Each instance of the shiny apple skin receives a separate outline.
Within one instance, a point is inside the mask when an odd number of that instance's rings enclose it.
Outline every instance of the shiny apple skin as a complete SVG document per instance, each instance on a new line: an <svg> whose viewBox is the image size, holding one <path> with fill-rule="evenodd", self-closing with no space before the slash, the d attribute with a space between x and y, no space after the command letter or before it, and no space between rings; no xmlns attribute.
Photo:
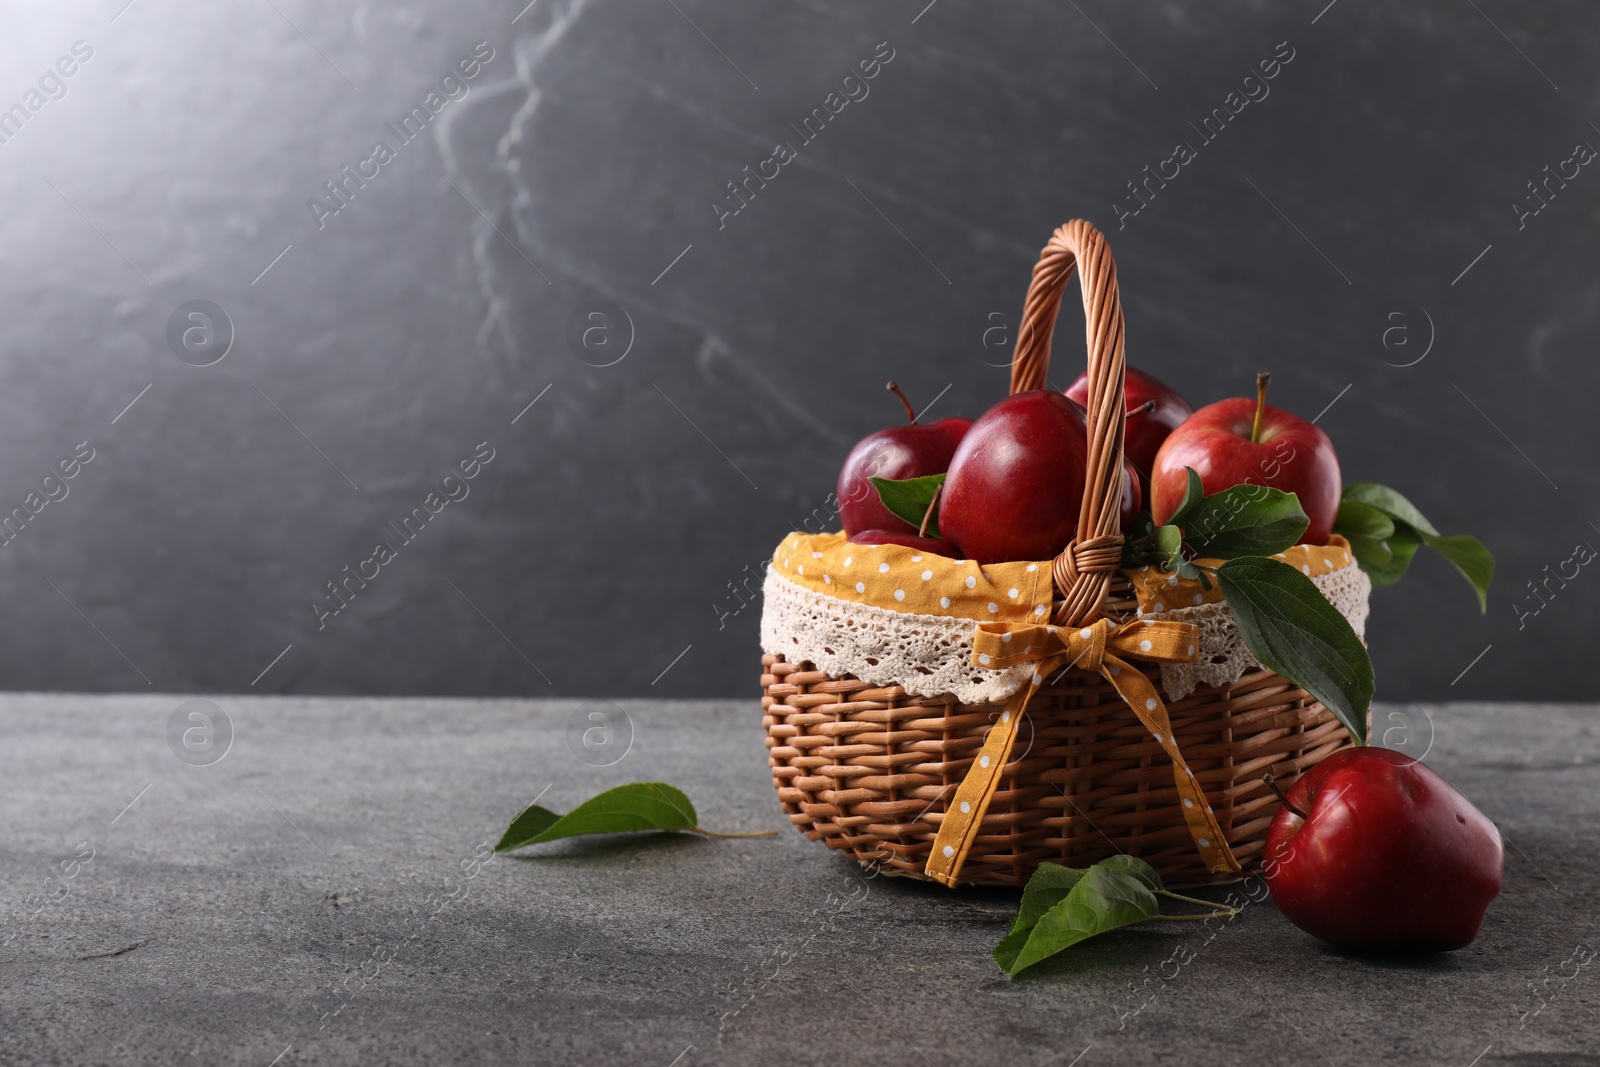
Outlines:
<svg viewBox="0 0 1600 1067"><path fill-rule="evenodd" d="M847 538L849 542L867 545L879 545L892 544L953 559L964 558L959 555L959 550L946 539L920 536L914 533L904 533L879 529L861 530Z"/></svg>
<svg viewBox="0 0 1600 1067"><path fill-rule="evenodd" d="M1158 452L1152 472L1150 509L1157 524L1165 523L1181 501L1186 484L1185 466L1196 469L1207 496L1246 482L1295 493L1309 521L1301 543L1326 545L1336 518L1342 486L1340 467L1332 442L1321 429L1291 413L1266 405L1259 442L1248 440L1257 404L1254 398L1230 398L1201 408L1170 434Z"/></svg>
<svg viewBox="0 0 1600 1067"><path fill-rule="evenodd" d="M1335 752L1300 778L1287 793L1289 803L1307 814L1305 821L1283 806L1270 825L1264 856L1266 880L1279 910L1296 926L1325 941L1346 947L1447 951L1473 942L1489 904L1502 888L1503 842L1495 825L1437 773L1409 756L1388 749L1361 747Z"/></svg>
<svg viewBox="0 0 1600 1067"><path fill-rule="evenodd" d="M1139 512L1143 509L1143 499L1140 476L1132 461L1125 462L1122 489L1121 506L1119 511L1120 529L1125 535L1132 529Z"/></svg>
<svg viewBox="0 0 1600 1067"><path fill-rule="evenodd" d="M1085 479L1087 436L1083 415L1071 400L1053 390L1034 390L1012 395L995 404L972 425L952 459L940 506L940 531L969 558L981 563L1051 559L1067 545L1076 532Z"/></svg>
<svg viewBox="0 0 1600 1067"><path fill-rule="evenodd" d="M1193 413L1194 409L1186 399L1155 376L1130 366L1125 369L1124 393L1127 411L1154 399L1156 406L1150 411L1126 421L1124 454L1137 470L1144 499L1150 498L1149 478L1159 449L1169 435ZM1087 408L1088 380L1086 372L1068 387L1065 394L1082 408Z"/></svg>
<svg viewBox="0 0 1600 1067"><path fill-rule="evenodd" d="M873 529L915 534L917 527L897 517L885 507L869 479L874 476L896 481L946 472L957 447L973 421L963 418L946 418L927 424L909 424L891 427L870 434L857 443L847 457L838 477L836 492L842 525L847 534Z"/></svg>

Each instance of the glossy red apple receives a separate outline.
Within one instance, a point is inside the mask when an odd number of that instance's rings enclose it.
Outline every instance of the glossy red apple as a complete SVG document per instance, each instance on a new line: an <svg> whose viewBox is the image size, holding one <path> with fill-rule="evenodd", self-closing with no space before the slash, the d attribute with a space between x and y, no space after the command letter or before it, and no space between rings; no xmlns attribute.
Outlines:
<svg viewBox="0 0 1600 1067"><path fill-rule="evenodd" d="M1035 390L1014 394L995 404L972 425L952 458L939 509L939 530L969 558L981 563L1051 559L1065 547L1076 532L1085 479L1088 435L1080 409L1062 394L1049 390Z"/></svg>
<svg viewBox="0 0 1600 1067"><path fill-rule="evenodd" d="M1120 520L1120 529L1126 534L1131 530L1139 513L1143 508L1143 499L1140 476L1132 461L1125 461L1121 503L1119 514Z"/></svg>
<svg viewBox="0 0 1600 1067"><path fill-rule="evenodd" d="M1278 908L1293 924L1327 942L1350 947L1449 950L1465 946L1475 938L1487 907L1502 887L1503 842L1494 824L1437 773L1411 757L1392 750L1362 746L1333 753L1296 782L1270 826L1264 856L1265 877Z"/></svg>
<svg viewBox="0 0 1600 1067"><path fill-rule="evenodd" d="M1154 405L1149 411L1126 420L1124 454L1138 471L1144 498L1149 499L1149 478L1158 450L1169 434L1191 415L1194 409L1181 395L1154 376L1129 365L1125 372L1124 394L1127 411L1132 412L1148 402ZM1088 380L1086 372L1068 387L1065 394L1082 408L1086 408L1088 399Z"/></svg>
<svg viewBox="0 0 1600 1067"><path fill-rule="evenodd" d="M853 543L872 545L892 544L953 559L960 558L958 549L946 539L919 536L915 533L905 533L875 529L858 531L847 539Z"/></svg>
<svg viewBox="0 0 1600 1067"><path fill-rule="evenodd" d="M1333 443L1321 429L1293 414L1265 405L1267 374L1258 379L1258 398L1231 398L1203 407L1172 432L1158 452L1152 472L1150 509L1157 525L1166 522L1181 502L1187 482L1185 467L1193 468L1198 474L1207 496L1246 482L1295 493L1309 521L1301 543L1326 544L1336 517L1343 483Z"/></svg>
<svg viewBox="0 0 1600 1067"><path fill-rule="evenodd" d="M911 404L893 381L887 384L905 406L909 420L906 425L892 427L867 435L851 450L839 474L836 491L843 527L847 534L870 529L915 534L918 528L894 515L882 503L870 477L898 480L947 472L955 450L973 421L965 418L945 418L930 424L918 424Z"/></svg>

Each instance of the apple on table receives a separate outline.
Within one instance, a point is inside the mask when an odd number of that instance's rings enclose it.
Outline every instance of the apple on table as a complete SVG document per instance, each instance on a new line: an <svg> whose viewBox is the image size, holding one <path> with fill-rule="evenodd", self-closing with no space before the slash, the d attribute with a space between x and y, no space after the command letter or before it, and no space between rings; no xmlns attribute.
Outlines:
<svg viewBox="0 0 1600 1067"><path fill-rule="evenodd" d="M1503 841L1495 825L1437 773L1410 756L1391 750L1364 746L1335 752L1298 779L1282 798L1283 804L1270 826L1264 856L1265 877L1277 907L1295 925L1321 939L1341 946L1442 951L1461 948L1475 939L1488 905L1502 888Z"/></svg>

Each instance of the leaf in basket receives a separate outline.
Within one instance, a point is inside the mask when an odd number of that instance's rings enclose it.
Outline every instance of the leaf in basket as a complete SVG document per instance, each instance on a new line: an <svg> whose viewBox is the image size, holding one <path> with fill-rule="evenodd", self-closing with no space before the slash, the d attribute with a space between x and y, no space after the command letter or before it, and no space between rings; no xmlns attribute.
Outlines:
<svg viewBox="0 0 1600 1067"><path fill-rule="evenodd" d="M1157 894L1195 903L1207 903L1167 893L1154 869L1142 860L1120 854L1082 870L1042 862L1027 885L1011 932L992 952L997 964L1013 977L1026 968L1095 935L1135 923L1158 919L1207 918L1211 916L1162 916ZM1230 909L1221 909L1215 915L1236 914Z"/></svg>
<svg viewBox="0 0 1600 1067"><path fill-rule="evenodd" d="M1368 575L1374 586L1382 587L1394 584L1404 575L1422 542L1420 535L1404 525L1397 525L1396 531L1382 544L1389 554L1387 562L1369 554L1364 555L1365 547L1355 538L1350 538L1357 562Z"/></svg>
<svg viewBox="0 0 1600 1067"><path fill-rule="evenodd" d="M1423 543L1441 554L1458 569L1474 588L1480 602L1480 611L1487 613L1487 592L1493 576L1495 564L1494 558L1484 545L1475 538L1465 535L1440 536L1424 532L1421 539Z"/></svg>
<svg viewBox="0 0 1600 1067"><path fill-rule="evenodd" d="M1369 567L1383 567L1393 562L1394 554L1387 541L1350 533L1342 534L1349 543L1356 561L1365 568Z"/></svg>
<svg viewBox="0 0 1600 1067"><path fill-rule="evenodd" d="M1155 561L1152 555L1152 546L1155 527L1149 510L1142 510L1137 514L1129 530L1123 531L1125 538L1120 564L1124 567L1139 567Z"/></svg>
<svg viewBox="0 0 1600 1067"><path fill-rule="evenodd" d="M1441 535L1410 501L1392 488L1364 481L1344 488L1339 514L1334 529L1351 540L1358 562L1377 586L1392 585L1405 573L1419 545L1427 545L1440 553L1465 576L1478 596L1481 612L1487 610L1487 592L1492 580L1495 564L1493 556L1481 542L1467 535ZM1382 554L1370 551L1371 545L1358 545L1351 532L1371 537L1376 535L1366 528L1355 528L1363 512L1377 511L1394 527L1392 534L1382 537L1390 558L1382 559ZM1352 520L1347 530L1347 508Z"/></svg>
<svg viewBox="0 0 1600 1067"><path fill-rule="evenodd" d="M876 487L881 501L890 512L920 530L924 518L946 476L941 474L898 480L870 477L870 482ZM936 538L941 536L938 530L938 510L936 506L926 528L926 536Z"/></svg>
<svg viewBox="0 0 1600 1067"><path fill-rule="evenodd" d="M1166 569L1176 571L1184 561L1182 553L1183 537L1182 531L1175 525L1168 524L1157 528L1154 537L1154 543Z"/></svg>
<svg viewBox="0 0 1600 1067"><path fill-rule="evenodd" d="M1422 534L1438 535L1438 531L1432 525L1408 499L1392 488L1371 482L1349 484L1342 490L1341 503L1350 502L1365 505L1380 511L1392 519L1410 526Z"/></svg>
<svg viewBox="0 0 1600 1067"><path fill-rule="evenodd" d="M1379 508L1353 500L1341 500L1332 530L1350 539L1358 537L1381 542L1392 536L1396 528L1393 519Z"/></svg>
<svg viewBox="0 0 1600 1067"><path fill-rule="evenodd" d="M1216 573L1244 643L1260 663L1310 692L1339 719L1357 744L1365 744L1368 710L1374 690L1373 668L1366 649L1348 621L1301 571L1280 561L1263 557L1240 557L1224 563Z"/></svg>
<svg viewBox="0 0 1600 1067"><path fill-rule="evenodd" d="M1182 527L1195 509L1204 498L1204 492L1200 477L1192 467L1185 467L1186 479L1185 491L1177 508L1167 520L1170 524Z"/></svg>
<svg viewBox="0 0 1600 1067"><path fill-rule="evenodd" d="M1285 550L1297 543L1307 527L1308 520L1296 495L1265 486L1240 484L1204 498L1194 509L1185 528L1185 538L1200 556L1230 559L1245 556L1264 556Z"/></svg>

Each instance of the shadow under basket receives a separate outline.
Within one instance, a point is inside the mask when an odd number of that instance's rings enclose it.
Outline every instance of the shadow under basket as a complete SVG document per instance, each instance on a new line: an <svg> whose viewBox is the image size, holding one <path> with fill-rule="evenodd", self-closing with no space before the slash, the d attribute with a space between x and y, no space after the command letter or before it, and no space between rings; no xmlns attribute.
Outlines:
<svg viewBox="0 0 1600 1067"><path fill-rule="evenodd" d="M1174 735L1243 871L1215 876L1203 864L1181 812L1171 762L1102 675L1069 668L1039 690L1027 707L1025 724L960 874L963 883L1021 886L1043 860L1080 868L1122 852L1150 862L1169 886L1204 885L1237 880L1259 869L1268 828L1279 803L1262 779L1269 772L1285 790L1304 771L1352 741L1331 713L1305 691L1267 669L1250 670L1229 687L1204 686L1167 706ZM850 676L833 677L779 655L763 655L762 701L772 779L784 811L801 832L885 873L920 879L948 805L1004 704L962 705L954 696L911 697L900 686L873 687ZM1139 665L1159 685L1159 667Z"/></svg>

